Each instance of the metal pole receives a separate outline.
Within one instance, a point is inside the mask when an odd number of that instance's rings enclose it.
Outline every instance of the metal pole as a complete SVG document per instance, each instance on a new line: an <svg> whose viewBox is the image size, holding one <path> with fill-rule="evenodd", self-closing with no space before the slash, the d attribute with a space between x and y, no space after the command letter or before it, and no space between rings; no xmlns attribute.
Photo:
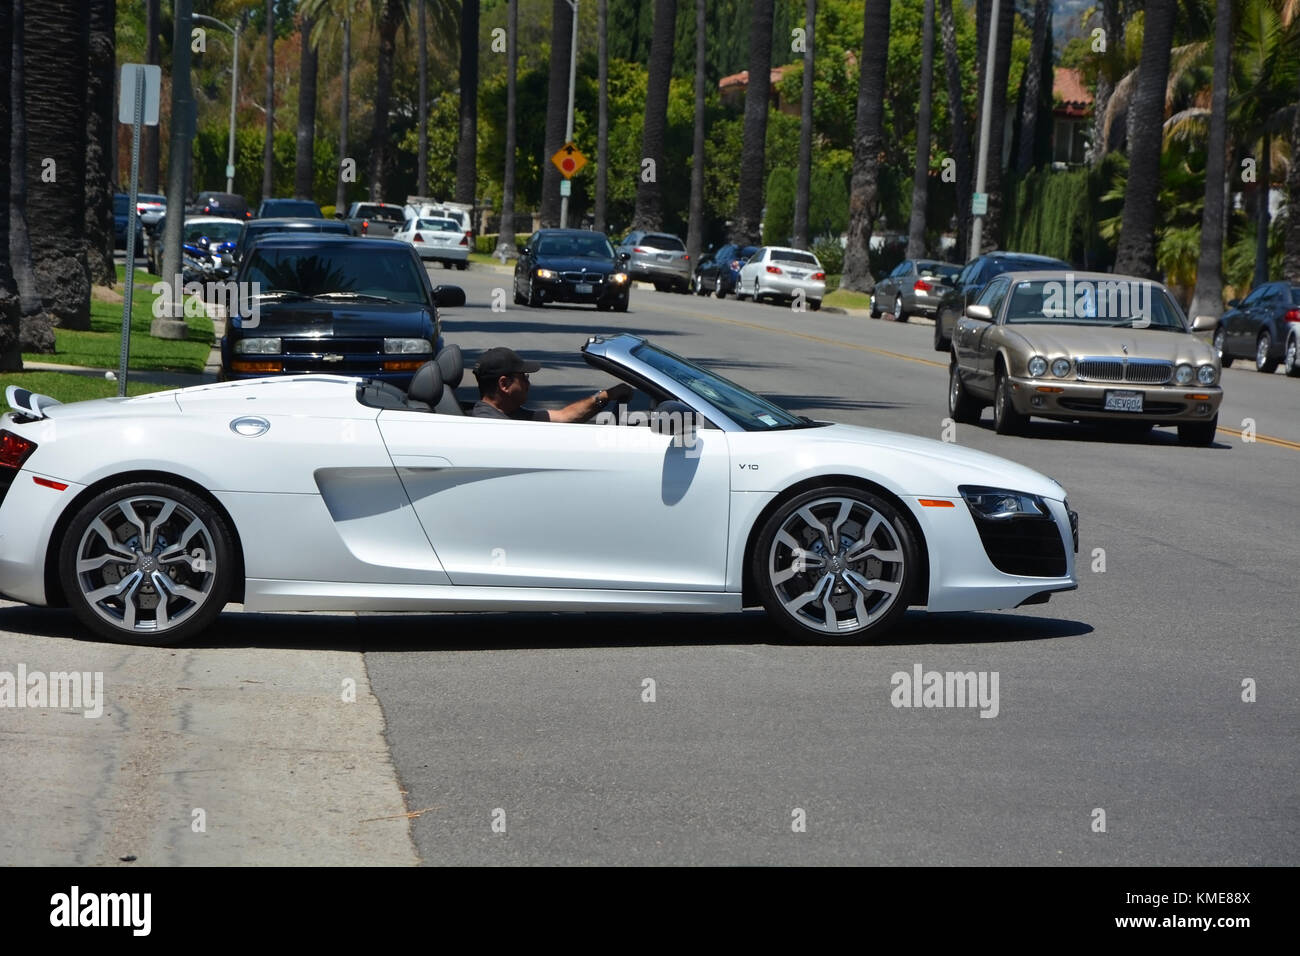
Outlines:
<svg viewBox="0 0 1300 956"><path fill-rule="evenodd" d="M127 393L127 374L133 292L133 277L135 269L135 243L138 221L137 201L141 130L144 118L145 74L143 67L136 67L130 180L130 196L128 210L128 230L126 240L126 258L124 300L118 379L118 396L125 397Z"/></svg>
<svg viewBox="0 0 1300 956"><path fill-rule="evenodd" d="M573 9L573 18L569 83L565 143L571 142L574 134L574 109L576 74L576 53L578 38L578 0L568 0ZM569 196L564 194L561 201L560 228L567 228Z"/></svg>
<svg viewBox="0 0 1300 956"><path fill-rule="evenodd" d="M237 20L234 28L227 24L208 15L192 14L192 19L211 23L232 33L234 39L233 46L232 83L228 140L227 175L227 193L233 193L234 158L235 152L235 135L238 75L238 52L239 34L242 20Z"/></svg>
<svg viewBox="0 0 1300 956"><path fill-rule="evenodd" d="M981 194L985 191L990 136L994 65L997 40L1000 0L993 0L986 61L985 84L983 92L983 103L981 112L980 145L975 192ZM984 215L973 215L973 220L970 257L975 258L981 254L982 229ZM998 138L998 161L1001 162L1001 134Z"/></svg>

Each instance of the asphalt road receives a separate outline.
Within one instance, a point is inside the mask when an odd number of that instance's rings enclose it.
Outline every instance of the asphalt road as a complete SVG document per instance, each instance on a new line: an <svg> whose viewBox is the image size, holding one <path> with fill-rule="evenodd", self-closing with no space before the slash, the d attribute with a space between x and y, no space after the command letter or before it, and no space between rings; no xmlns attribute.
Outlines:
<svg viewBox="0 0 1300 956"><path fill-rule="evenodd" d="M1183 448L1167 430L1129 441L1086 427L1035 423L1025 437L995 436L990 425L957 427L956 441L1024 463L1061 480L1081 517L1080 588L1037 608L976 614L909 614L885 643L857 648L792 645L754 611L734 617L573 615L226 615L210 640L180 651L124 650L77 641L77 625L66 613L0 607L0 630L31 666L94 658L123 686L113 723L0 710L0 746L45 776L0 793L0 821L20 801L41 803L22 817L31 834L0 830L0 862L111 862L127 845L156 846L154 862L421 861L428 864L1113 864L1296 865L1300 824L1295 564L1300 382L1235 368L1224 373L1223 429L1214 448ZM444 315L444 334L468 353L504 343L545 365L532 379L532 404L562 405L609 382L577 354L590 333L636 331L804 414L939 438L946 422L946 365L927 327L636 289L628 314L511 305L509 276L476 266L464 273L433 269L434 280L464 285L470 303ZM893 707L891 676L921 670L997 673L998 711ZM207 784L159 775L150 787L88 745L64 746L93 723L102 749L132 753L152 773L149 740L168 742L168 769L213 767ZM203 843L175 823L201 799L222 799L224 831ZM249 768L281 765L289 753L300 773L256 788ZM354 676L361 708L339 710L337 685ZM153 804L148 815L113 801L132 787ZM620 506L617 489L574 521L599 520L599 508ZM52 849L39 839L60 828L81 835ZM336 799L339 761L354 771ZM197 692L212 696L198 711L181 699Z"/></svg>

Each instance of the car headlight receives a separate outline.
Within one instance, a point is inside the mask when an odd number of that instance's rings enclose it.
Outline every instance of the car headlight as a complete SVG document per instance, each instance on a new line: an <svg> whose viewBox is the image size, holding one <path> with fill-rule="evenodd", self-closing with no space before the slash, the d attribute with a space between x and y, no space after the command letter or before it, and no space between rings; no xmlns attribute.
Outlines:
<svg viewBox="0 0 1300 956"><path fill-rule="evenodd" d="M431 342L421 338L384 338L384 352L390 354L431 354L433 350Z"/></svg>
<svg viewBox="0 0 1300 956"><path fill-rule="evenodd" d="M1037 377L1044 375L1048 368L1047 360L1041 356L1033 356L1028 363L1028 371L1030 376Z"/></svg>
<svg viewBox="0 0 1300 956"><path fill-rule="evenodd" d="M1217 377L1216 370L1213 365L1200 365L1197 370L1197 379L1200 384L1205 385L1210 385L1214 383Z"/></svg>
<svg viewBox="0 0 1300 956"><path fill-rule="evenodd" d="M610 282L614 284L625 284L628 280L628 275L622 271L618 273L611 274L610 278Z"/></svg>
<svg viewBox="0 0 1300 956"><path fill-rule="evenodd" d="M1177 366L1175 373L1175 380L1178 384L1183 385L1189 384L1193 381L1194 369L1190 364L1183 363Z"/></svg>
<svg viewBox="0 0 1300 956"><path fill-rule="evenodd" d="M257 337L240 339L234 345L234 354L279 354L282 350L282 338L273 338Z"/></svg>
<svg viewBox="0 0 1300 956"><path fill-rule="evenodd" d="M1065 377L1069 372L1071 365L1070 361L1065 358L1058 358L1052 362L1051 367L1052 373L1057 377Z"/></svg>
<svg viewBox="0 0 1300 956"><path fill-rule="evenodd" d="M1008 490L976 486L959 486L959 491L972 513L977 517L992 520L1001 520L1018 517L1040 517L1048 515L1048 511L1042 499L1035 495Z"/></svg>
<svg viewBox="0 0 1300 956"><path fill-rule="evenodd" d="M540 279L551 280L556 278L556 273L552 270L541 268L536 269L536 277Z"/></svg>

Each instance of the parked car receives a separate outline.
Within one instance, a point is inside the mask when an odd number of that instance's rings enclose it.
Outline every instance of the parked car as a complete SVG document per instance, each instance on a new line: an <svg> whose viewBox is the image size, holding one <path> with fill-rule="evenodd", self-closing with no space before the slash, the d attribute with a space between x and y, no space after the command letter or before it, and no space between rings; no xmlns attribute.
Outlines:
<svg viewBox="0 0 1300 956"><path fill-rule="evenodd" d="M951 290L945 292L937 307L934 332L934 347L936 351L949 351L952 331L958 319L980 291L994 276L1010 271L1067 270L1071 268L1070 264L1061 260L1033 254L997 251L976 257L966 264L953 282Z"/></svg>
<svg viewBox="0 0 1300 956"><path fill-rule="evenodd" d="M243 219L251 219L253 215L245 199L236 194L206 191L198 194L193 205L187 208L187 213Z"/></svg>
<svg viewBox="0 0 1300 956"><path fill-rule="evenodd" d="M347 236L351 234L346 224L337 220L290 218L269 218L249 221L245 223L238 240L235 252L235 262L241 261L252 244L264 237L275 233L292 232L305 234L312 233Z"/></svg>
<svg viewBox="0 0 1300 956"><path fill-rule="evenodd" d="M0 593L28 605L68 606L85 630L110 641L167 646L201 637L231 600L251 611L502 611L703 612L732 615L758 605L795 639L817 644L879 643L914 605L935 612L969 612L1041 604L1076 587L1077 520L1060 483L1022 465L958 445L908 435L802 418L699 365L632 334L589 339L579 356L602 374L626 380L654 403L649 424L562 424L464 416L446 397L461 375L461 362L426 361L407 393L346 375L282 377L64 405L11 385L6 394L14 411L1 417ZM371 257L395 243L330 238L313 241ZM258 247L257 255L304 240L283 236ZM422 272L411 249L402 247L409 281ZM56 617L35 627L77 630Z"/></svg>
<svg viewBox="0 0 1300 956"><path fill-rule="evenodd" d="M1280 281L1266 283L1251 291L1244 300L1233 299L1228 304L1230 308L1220 319L1216 326L1213 341L1223 367L1230 367L1236 358L1253 358L1258 371L1271 374L1286 357L1287 342L1300 322L1300 285Z"/></svg>
<svg viewBox="0 0 1300 956"><path fill-rule="evenodd" d="M961 271L960 266L929 259L906 259L886 276L878 281L870 300L870 313L872 318L878 318L884 311L894 315L895 321L905 322L910 315L935 316L940 301L944 294L952 289L952 284Z"/></svg>
<svg viewBox="0 0 1300 956"><path fill-rule="evenodd" d="M319 205L311 200L288 198L264 198L259 205L256 218L291 218L324 219L323 213Z"/></svg>
<svg viewBox="0 0 1300 956"><path fill-rule="evenodd" d="M393 204L378 202L354 202L346 212L340 211L335 213L335 218L345 221L353 235L372 237L390 237L401 228L405 220L403 207Z"/></svg>
<svg viewBox="0 0 1300 956"><path fill-rule="evenodd" d="M737 299L751 297L756 303L765 298L784 300L792 299L801 292L809 310L817 311L825 294L825 273L818 258L811 252L787 247L769 246L759 248L741 269L736 288Z"/></svg>
<svg viewBox="0 0 1300 956"><path fill-rule="evenodd" d="M116 247L126 248L130 215L130 199L129 194L114 194L114 239ZM143 223L137 216L137 225L135 250L138 255L143 254L144 250L143 241Z"/></svg>
<svg viewBox="0 0 1300 956"><path fill-rule="evenodd" d="M468 267L469 242L460 224L454 220L442 218L409 219L392 235L393 239L412 244L423 261L441 262L446 268L454 267L463 270Z"/></svg>
<svg viewBox="0 0 1300 956"><path fill-rule="evenodd" d="M568 229L543 229L533 234L521 251L514 270L513 287L515 303L537 308L549 302L591 303L601 310L628 311L631 280L626 269L627 253L616 253L605 235L592 231Z"/></svg>
<svg viewBox="0 0 1300 956"><path fill-rule="evenodd" d="M167 206L166 197L158 194L149 194L137 193L137 211L140 219L145 226L146 230L155 225L165 214Z"/></svg>
<svg viewBox="0 0 1300 956"><path fill-rule="evenodd" d="M365 376L405 388L416 370L440 349L439 303L458 293L463 304L463 291L456 287L434 287L411 246L388 240L366 240L356 237L295 233L263 237L249 249L237 273L238 287L260 292L251 302L257 313L240 305L230 320L221 344L223 378L236 379L310 372Z"/></svg>
<svg viewBox="0 0 1300 956"><path fill-rule="evenodd" d="M637 230L628 234L617 246L617 251L629 255L625 268L632 280L652 282L657 291L688 292L692 283L692 271L685 245L679 237L669 234Z"/></svg>
<svg viewBox="0 0 1300 956"><path fill-rule="evenodd" d="M719 298L723 298L729 293L734 293L741 267L759 248L754 246L742 246L728 243L715 252L704 255L696 265L693 283L694 291L699 295L705 295L711 292Z"/></svg>
<svg viewBox="0 0 1300 956"><path fill-rule="evenodd" d="M472 227L472 218L473 207L468 204L449 202L440 202L424 197L407 196L407 203L403 208L404 219L408 221L412 219L435 218L452 219L458 223L466 239L467 245L473 246L474 234Z"/></svg>
<svg viewBox="0 0 1300 956"><path fill-rule="evenodd" d="M1207 445L1213 443L1222 395L1219 360L1213 348L1194 333L1214 327L1214 317L1200 316L1190 323L1163 284L1106 273L1010 272L990 280L954 327L949 383L949 410L955 422L976 423L985 405L994 405L994 429L1000 434L1018 434L1032 416L1065 421L1088 421L1118 425L1133 434L1157 425L1175 425L1184 444Z"/></svg>

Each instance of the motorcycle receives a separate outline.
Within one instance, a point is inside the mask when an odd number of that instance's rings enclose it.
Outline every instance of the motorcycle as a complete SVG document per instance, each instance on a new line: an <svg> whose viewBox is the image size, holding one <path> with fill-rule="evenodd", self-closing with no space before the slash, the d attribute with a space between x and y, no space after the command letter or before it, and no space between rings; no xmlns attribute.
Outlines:
<svg viewBox="0 0 1300 956"><path fill-rule="evenodd" d="M182 249L182 275L185 282L197 281L202 282L228 279L233 270L233 261L232 254L235 243L231 241L214 244L205 236L200 236L192 242L184 243Z"/></svg>

